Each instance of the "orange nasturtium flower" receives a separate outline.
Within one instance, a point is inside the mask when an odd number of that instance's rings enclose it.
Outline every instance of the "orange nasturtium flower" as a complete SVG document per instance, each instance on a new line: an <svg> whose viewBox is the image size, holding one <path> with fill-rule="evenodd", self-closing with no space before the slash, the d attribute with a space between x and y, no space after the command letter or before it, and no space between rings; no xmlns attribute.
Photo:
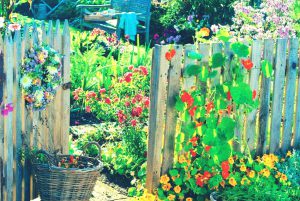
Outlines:
<svg viewBox="0 0 300 201"><path fill-rule="evenodd" d="M178 194L181 192L181 187L177 185L177 186L174 187L174 192Z"/></svg>
<svg viewBox="0 0 300 201"><path fill-rule="evenodd" d="M163 175L162 177L161 175L160 182L162 184L167 184L170 180L170 179L167 175Z"/></svg>
<svg viewBox="0 0 300 201"><path fill-rule="evenodd" d="M208 27L203 27L203 29L202 27L198 33L200 36L205 37L209 36L210 34L210 29L206 28Z"/></svg>
<svg viewBox="0 0 300 201"><path fill-rule="evenodd" d="M229 177L229 184L233 186L233 187L237 185L237 183L235 179L236 178L231 177L230 179Z"/></svg>

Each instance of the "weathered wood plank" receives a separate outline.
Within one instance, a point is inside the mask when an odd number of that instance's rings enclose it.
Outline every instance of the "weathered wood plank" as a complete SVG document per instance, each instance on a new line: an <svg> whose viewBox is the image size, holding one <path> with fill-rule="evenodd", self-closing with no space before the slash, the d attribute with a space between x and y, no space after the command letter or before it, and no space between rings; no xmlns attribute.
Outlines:
<svg viewBox="0 0 300 201"><path fill-rule="evenodd" d="M0 160L2 161L2 165L0 169L0 180L3 182L0 182L0 200L3 200L3 186L2 184L4 183L2 175L3 175L4 167L3 163L4 159L4 119L2 115L0 115ZM2 37L0 37L0 105L2 106L4 88L4 65L3 48L4 44L3 43Z"/></svg>
<svg viewBox="0 0 300 201"><path fill-rule="evenodd" d="M5 183L6 190L5 200L12 201L13 199L13 188L14 174L13 176L14 168L13 170L14 162L14 156L13 151L14 147L13 136L13 114L10 112L4 119L4 149L5 157L4 155L5 167L6 172L5 177L6 182ZM13 87L13 65L14 61L13 54L13 44L11 36L6 35L4 42L4 71L6 75L6 80L4 84L5 90L4 104L13 104L13 94L14 96Z"/></svg>
<svg viewBox="0 0 300 201"><path fill-rule="evenodd" d="M287 70L286 77L287 75L285 97L284 119L283 134L282 147L282 151L285 152L289 149L291 148L292 139L293 135L293 126L295 99L296 79L297 75L298 57L299 39L295 38L289 40L289 56Z"/></svg>
<svg viewBox="0 0 300 201"><path fill-rule="evenodd" d="M193 52L196 52L196 46L191 44L188 44L184 46L184 67L182 68L186 68L188 64L196 64L199 63L195 60L189 58L188 55ZM196 78L194 77L184 77L183 80L183 90L188 90L193 86L195 86L196 82Z"/></svg>
<svg viewBox="0 0 300 201"><path fill-rule="evenodd" d="M70 95L70 90L69 88L65 88L62 93L62 114L60 118L63 120L62 123L60 135L62 144L62 153L67 154L69 151L68 143L69 139L70 114L70 98L69 93ZM67 84L71 82L70 73L70 47L71 41L70 34L69 25L67 20L65 20L64 25L62 42L63 46L62 52L64 56L63 59L63 69L62 73L63 81L64 84Z"/></svg>
<svg viewBox="0 0 300 201"><path fill-rule="evenodd" d="M19 154L23 144L22 139L22 108L23 104L22 99L22 91L19 84L19 81L21 77L20 70L19 70L22 63L22 48L19 48L22 46L21 41L21 35L20 31L15 32L14 41L14 76L15 74L14 83L14 89L15 93L14 98L14 108L15 106L14 112L15 134L14 132L15 140L15 147L14 151L15 165L15 174L16 196L16 200L22 200L22 189L23 169L19 159Z"/></svg>
<svg viewBox="0 0 300 201"><path fill-rule="evenodd" d="M211 87L213 87L221 83L221 71L223 67L218 67L220 68L213 69L213 71L217 71L217 75L213 78L211 79L210 84L211 82ZM222 43L213 43L212 46L212 55L216 54L217 53L222 53L223 45Z"/></svg>
<svg viewBox="0 0 300 201"><path fill-rule="evenodd" d="M226 42L225 45L224 50L225 58L226 58L225 62L224 71L223 82L225 82L231 80L232 80L231 71L231 64L233 56L233 53L230 47L231 43L230 42Z"/></svg>
<svg viewBox="0 0 300 201"><path fill-rule="evenodd" d="M203 43L199 44L199 53L202 54L203 57L200 63L202 67L204 67L208 69L209 67L209 61L211 54L211 45L208 43ZM203 94L207 94L206 93L208 90L207 86L207 82L203 82L199 81L197 82L200 83L200 88Z"/></svg>
<svg viewBox="0 0 300 201"><path fill-rule="evenodd" d="M261 65L262 41L260 40L255 40L254 42L253 40L252 50L252 54L251 59L254 65L250 73L250 80L249 84L251 88L254 92L254 89L258 95L259 93L259 78L261 70L261 68L260 70ZM255 149L257 142L256 133L256 125L257 109L255 109L248 114L247 118L246 137L246 141L251 152Z"/></svg>
<svg viewBox="0 0 300 201"><path fill-rule="evenodd" d="M177 112L175 108L176 98L179 94L180 88L180 82L182 66L183 47L180 44L179 46L175 46L176 54L171 62L171 66L168 73L168 89L167 93L166 114L166 119L164 137L164 144L162 166L162 174L166 174L169 169L172 168L174 160L174 155L175 139L177 123Z"/></svg>
<svg viewBox="0 0 300 201"><path fill-rule="evenodd" d="M269 149L267 146L267 138L269 131L270 103L271 81L271 77L269 78L262 76L262 83L260 97L259 118L259 127L258 142L256 151L256 155L260 155L267 152ZM273 68L274 64L274 48L275 44L274 40L270 39L264 41L264 60L269 61Z"/></svg>
<svg viewBox="0 0 300 201"><path fill-rule="evenodd" d="M272 108L271 127L270 149L270 152L273 153L278 151L280 147L280 132L281 128L282 110L283 104L282 106L283 96L284 82L285 76L286 62L287 40L288 39L277 39L276 57L275 72L275 76L273 98L272 102L273 102Z"/></svg>
<svg viewBox="0 0 300 201"><path fill-rule="evenodd" d="M55 97L53 101L53 107L55 108L51 108L51 110L53 109L54 120L53 121L55 126L53 129L53 141L55 146L55 150L59 150L62 151L61 133L61 126L63 122L61 120L62 100L62 88L60 85L57 89ZM56 28L54 33L53 42L54 42L53 47L57 52L62 53L62 41L60 29L60 24L59 19L56 23Z"/></svg>
<svg viewBox="0 0 300 201"><path fill-rule="evenodd" d="M166 107L165 102L166 100L167 74L169 66L169 62L166 60L165 55L168 50L168 46L160 46L156 45L153 51L153 58L151 74L151 90L150 99L151 101L150 108L149 131L148 142L147 170L146 187L150 193L157 187L159 183L159 179L161 175L161 154L163 135L164 119L164 115Z"/></svg>

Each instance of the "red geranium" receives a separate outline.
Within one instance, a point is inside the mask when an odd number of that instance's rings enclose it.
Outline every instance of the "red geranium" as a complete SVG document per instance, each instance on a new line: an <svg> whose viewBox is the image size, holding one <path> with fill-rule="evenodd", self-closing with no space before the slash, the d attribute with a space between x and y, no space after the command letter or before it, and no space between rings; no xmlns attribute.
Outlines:
<svg viewBox="0 0 300 201"><path fill-rule="evenodd" d="M205 149L206 152L209 152L211 148L211 146L206 146Z"/></svg>
<svg viewBox="0 0 300 201"><path fill-rule="evenodd" d="M230 174L229 175L229 171L222 171L222 175L223 179L227 179L228 178Z"/></svg>
<svg viewBox="0 0 300 201"><path fill-rule="evenodd" d="M190 153L192 157L196 157L197 155L197 153L192 149L190 149Z"/></svg>
<svg viewBox="0 0 300 201"><path fill-rule="evenodd" d="M196 183L198 186L203 187L204 184L203 179L201 176L197 178Z"/></svg>
<svg viewBox="0 0 300 201"><path fill-rule="evenodd" d="M146 76L148 75L148 71L146 67L145 66L141 66L140 69L143 75Z"/></svg>
<svg viewBox="0 0 300 201"><path fill-rule="evenodd" d="M191 107L193 104L194 100L192 96L187 92L183 92L183 95L182 93L181 98L182 102L187 103L188 107Z"/></svg>
<svg viewBox="0 0 300 201"><path fill-rule="evenodd" d="M107 92L106 91L106 89L104 88L102 88L99 90L100 94Z"/></svg>
<svg viewBox="0 0 300 201"><path fill-rule="evenodd" d="M143 110L142 107L138 106L139 107L133 108L131 113L133 117L139 117L142 113Z"/></svg>
<svg viewBox="0 0 300 201"><path fill-rule="evenodd" d="M137 124L137 120L133 119L132 121L131 119L131 124L134 128Z"/></svg>
<svg viewBox="0 0 300 201"><path fill-rule="evenodd" d="M229 171L230 167L229 162L227 161L223 161L221 164L222 171Z"/></svg>
<svg viewBox="0 0 300 201"><path fill-rule="evenodd" d="M134 75L130 72L126 73L125 72L124 79L127 83L131 82L132 78L132 75Z"/></svg>
<svg viewBox="0 0 300 201"><path fill-rule="evenodd" d="M111 102L110 98L105 98L105 103L107 104L111 104Z"/></svg>
<svg viewBox="0 0 300 201"><path fill-rule="evenodd" d="M191 117L194 117L196 109L197 109L197 106L195 106L189 110L189 113Z"/></svg>
<svg viewBox="0 0 300 201"><path fill-rule="evenodd" d="M246 59L242 59L241 62L244 67L248 70L251 70L253 68L253 64L251 60L249 59L244 60Z"/></svg>

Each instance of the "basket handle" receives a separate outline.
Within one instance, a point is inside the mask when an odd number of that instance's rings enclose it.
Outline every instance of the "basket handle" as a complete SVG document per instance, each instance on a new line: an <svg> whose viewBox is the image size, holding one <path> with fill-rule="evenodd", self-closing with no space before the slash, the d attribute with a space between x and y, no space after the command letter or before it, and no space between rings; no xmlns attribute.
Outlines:
<svg viewBox="0 0 300 201"><path fill-rule="evenodd" d="M86 155L86 149L92 145L96 145L98 149L98 153L99 152L97 156L95 157L98 158L101 160L101 147L98 143L93 141L94 142L89 142L85 145L83 146L83 150L82 155Z"/></svg>

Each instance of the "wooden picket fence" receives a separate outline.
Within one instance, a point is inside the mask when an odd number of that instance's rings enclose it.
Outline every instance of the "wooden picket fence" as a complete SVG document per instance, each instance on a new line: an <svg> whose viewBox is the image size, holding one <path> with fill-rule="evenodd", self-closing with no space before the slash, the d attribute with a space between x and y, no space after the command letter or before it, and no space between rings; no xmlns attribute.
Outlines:
<svg viewBox="0 0 300 201"><path fill-rule="evenodd" d="M248 145L249 149L259 155L263 153L286 151L294 147L300 147L300 71L298 67L299 57L298 51L299 39L295 38L293 39L279 39L275 40L269 39L262 41L257 39L251 43L251 57L254 67L250 72L246 80L250 85L252 90L256 90L259 97L260 104L258 109L250 113L243 122L243 126L235 131L236 139ZM204 91L210 87L231 79L229 74L231 60L234 56L230 48L230 43L214 43L210 44L206 43L194 45L190 44L183 46L179 45L175 45L176 54L170 63L166 60L165 55L169 50L170 46L154 46L153 55L151 85L151 97L148 148L147 177L146 184L147 188L151 191L155 189L159 183L159 179L161 175L166 173L172 166L174 161L174 150L178 121L178 117L175 107L175 97L179 95L180 89L188 90L198 82L195 77L185 78L182 75L183 69L189 64L193 64L198 62L187 57L190 51L195 51L203 55L201 65L208 67L211 55L215 53L223 53L228 59L220 71L220 75L211 79L206 83L199 83ZM275 71L274 80L261 75L261 60L267 60L271 62ZM241 150L240 144L236 144L236 148Z"/></svg>
<svg viewBox="0 0 300 201"><path fill-rule="evenodd" d="M17 31L14 33L7 33L4 38L0 37L0 102L9 103L13 103L14 111L7 116L0 115L0 201L14 201L29 200L35 196L34 185L31 173L31 168L27 159L23 164L20 159L20 152L23 147L36 147L51 150L59 150L63 153L68 153L68 149L70 97L70 91L68 86L70 81L70 34L68 22L64 22L63 32L61 32L60 21L56 21L55 29L51 20L47 27L43 22L39 30L36 24L28 25L24 25L24 32ZM54 48L63 55L62 64L63 64L62 75L64 85L58 88L54 102L48 105L45 111L33 111L26 108L21 89L19 85L20 75L20 67L26 51L31 47L42 43L47 44Z"/></svg>

